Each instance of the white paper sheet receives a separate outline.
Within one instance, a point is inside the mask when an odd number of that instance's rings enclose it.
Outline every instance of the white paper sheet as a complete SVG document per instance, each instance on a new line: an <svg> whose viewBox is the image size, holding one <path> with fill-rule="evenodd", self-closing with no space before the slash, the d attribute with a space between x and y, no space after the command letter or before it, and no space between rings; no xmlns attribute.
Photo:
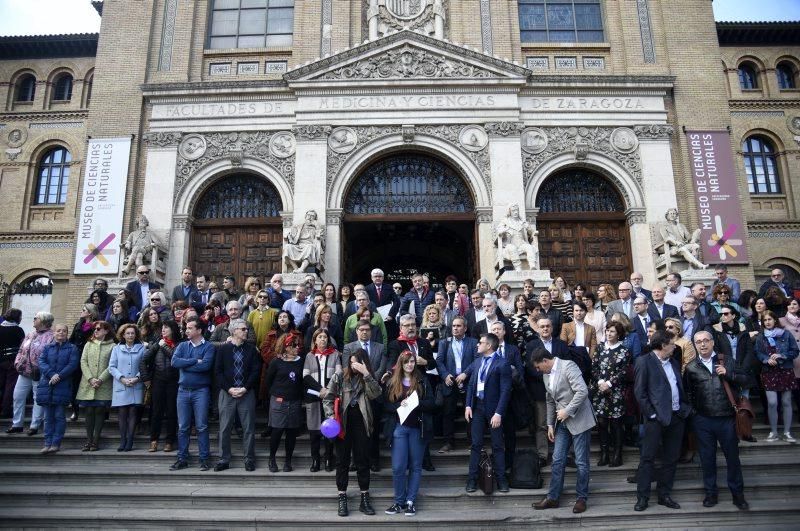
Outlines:
<svg viewBox="0 0 800 531"><path fill-rule="evenodd" d="M388 317L392 307L392 303L390 303L385 305L377 307L377 310L383 319L385 321Z"/></svg>
<svg viewBox="0 0 800 531"><path fill-rule="evenodd" d="M419 398L416 391L415 391L405 399L405 406L401 405L397 410L398 417L401 424L406 420L409 415L419 404Z"/></svg>

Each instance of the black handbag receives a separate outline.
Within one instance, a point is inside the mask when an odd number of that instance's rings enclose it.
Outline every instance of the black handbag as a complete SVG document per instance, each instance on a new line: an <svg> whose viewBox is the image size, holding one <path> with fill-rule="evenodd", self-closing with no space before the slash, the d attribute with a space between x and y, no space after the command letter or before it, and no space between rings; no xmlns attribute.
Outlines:
<svg viewBox="0 0 800 531"><path fill-rule="evenodd" d="M486 451L482 449L479 464L479 471L478 484L480 488L486 495L490 495L493 493L495 476L493 469L492 460Z"/></svg>

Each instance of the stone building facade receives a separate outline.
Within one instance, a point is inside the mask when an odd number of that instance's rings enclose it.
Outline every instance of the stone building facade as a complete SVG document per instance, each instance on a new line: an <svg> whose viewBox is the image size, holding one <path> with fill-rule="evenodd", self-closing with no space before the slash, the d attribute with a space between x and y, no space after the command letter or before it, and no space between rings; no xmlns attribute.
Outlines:
<svg viewBox="0 0 800 531"><path fill-rule="evenodd" d="M453 272L463 279L497 279L496 226L514 204L536 228L543 279L558 275L592 284L625 279L635 268L652 284L661 274L654 249L666 209L677 207L681 221L692 231L700 224L685 130L729 131L738 179L738 200L748 229L749 261L729 268L749 288L769 266L779 263L799 270L797 141L798 91L776 88L774 67L782 61L793 66L795 83L800 47L796 24L770 26L783 37L774 43L766 30L752 42L740 41L747 28L715 23L710 2L663 0L552 2L544 0L195 0L140 0L135 9L122 0L95 3L103 15L96 56L97 80L79 132L91 138L132 137L123 225L127 234L142 213L167 250L163 279L173 286L185 263L214 275L263 276L285 268L281 259L284 233L313 209L324 226L325 281L361 281L376 264L400 279L414 266L437 277ZM39 158L31 150L0 162L2 199L13 211L0 237L32 243L45 230L49 241L72 242L83 172L76 164L59 220L33 222L30 192L10 198L6 187L30 191L35 171L12 168L33 168ZM755 131L774 141L780 186L769 194L749 193L742 141ZM57 308L74 317L94 276L70 274L73 250L50 250L53 266L38 261L38 270L63 283ZM8 132L14 119L29 120L14 107L12 93L21 71L38 61L0 61L8 104L0 119ZM34 273L32 252L0 247L0 272L12 283ZM753 62L763 81L757 90L738 90L738 67L744 57ZM78 135L72 153L78 161L86 142Z"/></svg>

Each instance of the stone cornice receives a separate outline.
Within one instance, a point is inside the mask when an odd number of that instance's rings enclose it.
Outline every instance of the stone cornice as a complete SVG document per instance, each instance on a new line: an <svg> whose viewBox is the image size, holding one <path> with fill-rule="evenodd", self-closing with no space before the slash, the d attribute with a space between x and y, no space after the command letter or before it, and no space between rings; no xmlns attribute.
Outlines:
<svg viewBox="0 0 800 531"><path fill-rule="evenodd" d="M173 93L176 95L197 93L202 92L229 91L233 90L258 92L267 89L286 88L287 84L282 80L227 80L222 81L179 82L173 83L159 83L143 84L139 86L145 97L167 93Z"/></svg>
<svg viewBox="0 0 800 531"><path fill-rule="evenodd" d="M646 75L642 76L624 75L567 75L545 74L531 74L528 79L528 87L536 87L543 85L562 85L580 87L588 85L594 88L611 87L633 87L666 88L671 89L674 85L676 76L662 76Z"/></svg>
<svg viewBox="0 0 800 531"><path fill-rule="evenodd" d="M43 241L48 240L69 241L74 240L75 233L73 231L65 232L40 232L23 231L19 232L4 232L0 233L0 241L6 242L29 241Z"/></svg>
<svg viewBox="0 0 800 531"><path fill-rule="evenodd" d="M795 108L800 107L800 99L769 99L747 100L737 100L733 99L729 101L729 108L769 108L790 107Z"/></svg>
<svg viewBox="0 0 800 531"><path fill-rule="evenodd" d="M14 112L0 113L0 120L9 121L51 120L54 119L60 120L69 119L87 119L89 114L88 110L76 111L54 111L51 110L47 111Z"/></svg>
<svg viewBox="0 0 800 531"><path fill-rule="evenodd" d="M749 221L746 226L750 232L763 231L795 231L800 230L800 221Z"/></svg>

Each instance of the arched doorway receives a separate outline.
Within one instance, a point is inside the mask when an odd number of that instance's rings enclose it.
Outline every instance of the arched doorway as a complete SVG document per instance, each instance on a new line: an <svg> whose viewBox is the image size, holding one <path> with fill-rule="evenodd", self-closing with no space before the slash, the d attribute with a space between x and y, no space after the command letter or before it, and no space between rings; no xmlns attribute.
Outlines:
<svg viewBox="0 0 800 531"><path fill-rule="evenodd" d="M40 311L51 312L52 303L53 283L49 277L41 275L34 275L20 282L16 282L11 285L9 289L10 297L10 303L7 308L16 308L22 311L22 321L20 325L26 333L33 331L33 317Z"/></svg>
<svg viewBox="0 0 800 531"><path fill-rule="evenodd" d="M584 168L570 168L553 174L542 183L536 198L541 267L550 270L554 276L563 276L568 283L583 282L596 289L600 283L609 282L613 284L628 280L632 267L629 233L626 221L624 201L611 182L601 175Z"/></svg>
<svg viewBox="0 0 800 531"><path fill-rule="evenodd" d="M211 278L219 282L225 274L234 276L240 289L248 276L256 276L263 279L281 271L282 227L279 211L283 208L276 188L259 176L243 173L226 175L208 188L199 199L195 207L190 250L190 264L195 272L207 274Z"/></svg>
<svg viewBox="0 0 800 531"><path fill-rule="evenodd" d="M370 164L356 178L345 195L344 214L343 281L363 281L370 278L371 268L379 267L385 271L389 282L400 281L406 287L410 286L409 276L417 271L430 274L432 285L440 284L446 275L453 274L462 280L474 279L477 263L475 252L475 209L472 194L460 173L444 161L427 154L416 152L388 155Z"/></svg>

